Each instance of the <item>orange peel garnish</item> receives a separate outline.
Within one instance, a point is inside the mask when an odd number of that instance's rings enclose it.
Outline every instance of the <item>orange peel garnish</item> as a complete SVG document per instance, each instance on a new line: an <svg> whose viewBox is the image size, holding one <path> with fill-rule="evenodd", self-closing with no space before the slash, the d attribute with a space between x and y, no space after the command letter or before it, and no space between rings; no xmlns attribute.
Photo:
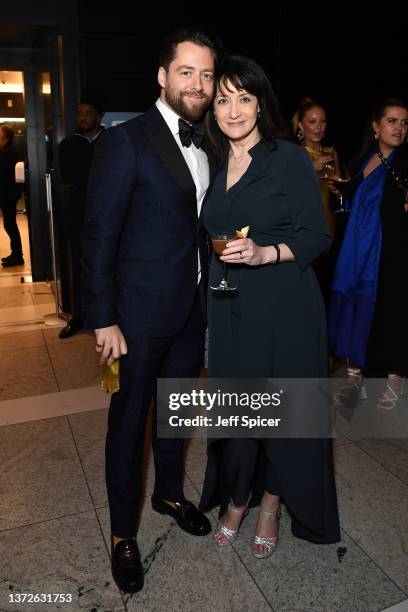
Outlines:
<svg viewBox="0 0 408 612"><path fill-rule="evenodd" d="M236 236L239 238L246 238L249 232L250 228L250 226L246 226L240 230L236 230Z"/></svg>

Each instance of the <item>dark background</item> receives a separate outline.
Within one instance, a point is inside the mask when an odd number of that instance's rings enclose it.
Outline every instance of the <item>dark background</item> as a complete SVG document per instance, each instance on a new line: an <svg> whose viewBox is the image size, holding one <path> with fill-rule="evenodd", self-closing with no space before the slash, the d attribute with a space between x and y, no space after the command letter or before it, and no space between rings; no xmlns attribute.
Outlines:
<svg viewBox="0 0 408 612"><path fill-rule="evenodd" d="M402 4L390 3L360 5L356 2L294 3L279 1L271 3L268 8L254 0L224 3L202 2L178 3L171 9L154 3L155 14L149 17L135 5L132 9L122 0L115 0L109 8L94 1L86 0L78 3L82 89L96 91L100 96L105 109L111 111L143 111L153 103L159 93L156 82L158 49L165 33L175 25L196 23L206 26L220 35L226 50L248 55L260 62L269 74L279 97L283 113L289 121L303 96L312 96L326 108L328 115L327 142L336 146L344 160L358 147L363 128L375 103L382 98L391 96L406 97L408 81L407 9Z"/></svg>

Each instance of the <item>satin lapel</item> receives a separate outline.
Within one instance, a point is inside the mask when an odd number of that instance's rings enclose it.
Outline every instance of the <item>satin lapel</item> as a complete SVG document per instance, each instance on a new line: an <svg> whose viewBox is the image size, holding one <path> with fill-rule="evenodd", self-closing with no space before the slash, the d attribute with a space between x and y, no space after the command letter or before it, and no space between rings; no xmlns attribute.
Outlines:
<svg viewBox="0 0 408 612"><path fill-rule="evenodd" d="M193 198L196 204L196 188L191 174L183 156L170 130L158 109L155 106L145 113L146 122L144 127L144 131L171 174L177 181L182 188Z"/></svg>
<svg viewBox="0 0 408 612"><path fill-rule="evenodd" d="M208 196L210 192L211 186L216 174L216 164L214 156L212 154L207 142L204 140L201 148L206 154L208 159L209 169L209 186L204 197L201 208L199 219L199 225L202 226L202 216L205 203Z"/></svg>
<svg viewBox="0 0 408 612"><path fill-rule="evenodd" d="M216 164L215 159L213 155L206 139L205 138L201 146L202 150L206 153L208 159L209 169L209 173L210 183L211 183L216 173Z"/></svg>

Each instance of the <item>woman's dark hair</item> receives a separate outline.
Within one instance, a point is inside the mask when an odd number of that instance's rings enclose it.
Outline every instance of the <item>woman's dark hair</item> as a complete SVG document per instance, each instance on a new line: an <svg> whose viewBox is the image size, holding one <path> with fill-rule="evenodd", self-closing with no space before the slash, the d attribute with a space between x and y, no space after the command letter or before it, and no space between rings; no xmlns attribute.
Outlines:
<svg viewBox="0 0 408 612"><path fill-rule="evenodd" d="M10 126L7 124L1 124L0 127L2 130L8 142L12 142L14 138L14 131L11 126Z"/></svg>
<svg viewBox="0 0 408 612"><path fill-rule="evenodd" d="M221 44L218 38L203 28L190 26L180 26L169 32L165 37L161 45L159 59L159 66L164 68L167 71L176 54L177 46L184 42L190 42L202 47L207 47L212 50L216 61L221 50Z"/></svg>
<svg viewBox="0 0 408 612"><path fill-rule="evenodd" d="M351 176L358 172L362 164L367 157L369 153L377 147L374 130L372 126L373 122L379 122L386 113L387 109L391 107L398 107L408 109L408 105L401 99L397 98L385 98L378 102L373 109L369 120L363 133L362 143L360 148L356 155L353 156L349 165L349 171Z"/></svg>
<svg viewBox="0 0 408 612"><path fill-rule="evenodd" d="M263 69L253 60L243 56L232 55L224 58L222 63L217 72L215 86L227 91L229 82L237 91L244 90L253 95L257 98L260 111L257 124L259 131L264 139L272 142L277 138L290 140L290 132L280 112L279 104L269 79ZM230 147L228 139L218 126L215 120L213 109L207 112L206 121L209 140L213 148L217 162L221 165L227 156Z"/></svg>

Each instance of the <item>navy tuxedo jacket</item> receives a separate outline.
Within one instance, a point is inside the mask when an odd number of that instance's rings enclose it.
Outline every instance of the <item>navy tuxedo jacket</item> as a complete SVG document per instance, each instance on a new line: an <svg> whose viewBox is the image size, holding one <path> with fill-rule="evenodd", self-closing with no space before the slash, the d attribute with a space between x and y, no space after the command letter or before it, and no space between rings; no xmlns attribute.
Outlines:
<svg viewBox="0 0 408 612"><path fill-rule="evenodd" d="M175 140L158 109L154 106L142 115L105 132L96 147L89 182L85 218L82 235L82 282L86 327L92 329L118 324L126 336L163 337L177 334L186 324L196 296L199 248L202 268L202 287L206 285L208 270L208 240L197 214L196 188L189 169Z"/></svg>

